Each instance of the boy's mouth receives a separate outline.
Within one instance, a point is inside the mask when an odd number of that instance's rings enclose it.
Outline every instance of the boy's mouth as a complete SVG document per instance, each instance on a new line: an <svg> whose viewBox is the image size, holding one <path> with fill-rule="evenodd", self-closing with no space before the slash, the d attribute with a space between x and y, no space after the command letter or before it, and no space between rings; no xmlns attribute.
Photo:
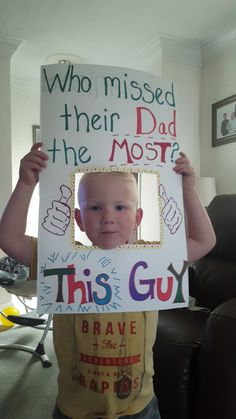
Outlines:
<svg viewBox="0 0 236 419"><path fill-rule="evenodd" d="M102 234L107 235L111 235L117 233L114 231L103 231Z"/></svg>

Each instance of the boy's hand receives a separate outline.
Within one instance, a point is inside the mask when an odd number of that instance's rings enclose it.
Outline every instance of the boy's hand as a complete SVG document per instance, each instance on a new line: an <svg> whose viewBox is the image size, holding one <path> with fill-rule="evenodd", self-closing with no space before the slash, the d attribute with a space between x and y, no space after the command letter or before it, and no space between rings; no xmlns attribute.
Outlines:
<svg viewBox="0 0 236 419"><path fill-rule="evenodd" d="M39 174L42 170L42 169L46 167L46 161L48 160L48 156L41 150L40 151L40 147L42 147L42 143L37 143L32 146L32 147L30 152L23 157L21 161L19 173L20 181L26 185L31 186L35 186L37 183L39 179Z"/></svg>
<svg viewBox="0 0 236 419"><path fill-rule="evenodd" d="M190 163L186 155L182 152L180 152L180 157L175 161L176 165L173 169L177 174L182 174L183 178L183 190L184 192L190 190L194 188L196 182L194 169L190 166Z"/></svg>

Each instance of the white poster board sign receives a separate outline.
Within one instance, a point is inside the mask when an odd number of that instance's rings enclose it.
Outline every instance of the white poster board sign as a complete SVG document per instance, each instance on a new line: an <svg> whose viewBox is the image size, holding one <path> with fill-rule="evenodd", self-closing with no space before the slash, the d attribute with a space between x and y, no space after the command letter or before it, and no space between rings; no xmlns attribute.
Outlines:
<svg viewBox="0 0 236 419"><path fill-rule="evenodd" d="M38 257L38 309L40 313L61 313L143 311L185 307L188 303L188 287L184 214L182 196L182 178L173 171L174 160L178 155L179 146L177 126L177 108L175 87L173 82L168 82L148 73L124 68L88 65L76 65L58 64L42 67L41 76L41 137L44 144L43 150L49 155L48 165L40 176L39 248ZM150 203L155 200L160 210L156 216L160 218L160 242L155 244L135 245L126 245L110 250L103 250L93 246L78 245L75 236L74 209L77 205L76 177L78 173L92 171L111 171L114 170L156 175L156 196L150 196Z"/></svg>

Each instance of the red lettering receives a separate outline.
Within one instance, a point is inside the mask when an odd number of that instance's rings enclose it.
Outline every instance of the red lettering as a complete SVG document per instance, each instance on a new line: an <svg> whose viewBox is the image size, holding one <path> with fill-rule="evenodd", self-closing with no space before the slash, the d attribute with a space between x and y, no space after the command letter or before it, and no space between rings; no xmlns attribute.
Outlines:
<svg viewBox="0 0 236 419"><path fill-rule="evenodd" d="M165 143L159 142L154 142L154 145L156 145L160 147L161 151L161 162L165 163L166 161L166 152L167 148L171 147L171 143L169 142L167 143L166 141Z"/></svg>
<svg viewBox="0 0 236 419"><path fill-rule="evenodd" d="M98 321L94 321L93 334L96 335L100 335L101 331L100 330L100 322Z"/></svg>
<svg viewBox="0 0 236 419"><path fill-rule="evenodd" d="M88 333L88 322L84 320L83 319L82 326L82 333Z"/></svg>
<svg viewBox="0 0 236 419"><path fill-rule="evenodd" d="M132 156L135 160L138 160L142 158L143 156L143 150L142 146L137 143L133 143L131 148L131 152ZM136 156L135 153L135 149L136 151Z"/></svg>
<svg viewBox="0 0 236 419"><path fill-rule="evenodd" d="M162 301L166 301L170 299L173 289L173 277L168 276L167 279L168 283L167 286L167 290L164 292L162 292L162 288L163 278L159 277L160 278L157 278L156 286L157 290L157 295L158 299Z"/></svg>
<svg viewBox="0 0 236 419"><path fill-rule="evenodd" d="M144 107L140 107L136 108L136 118L137 122L136 131L137 135L146 134L150 134L155 130L156 126L156 119L153 113L148 108ZM151 121L151 129L148 131L143 131L143 111L145 115L146 113L146 120L148 114L148 120Z"/></svg>
<svg viewBox="0 0 236 419"><path fill-rule="evenodd" d="M121 149L123 153L123 163L127 164L131 163L131 164L143 158L150 161L156 160L158 157L162 163L166 162L167 149L171 148L172 146L171 142L155 142L151 143L149 142L142 145L137 143L133 143L130 148L126 139L123 140L121 144L115 139L113 141L112 150L109 161L114 161L117 157L116 152L118 151L117 146L118 146L120 151ZM150 156L148 152L153 152L153 156ZM125 148L124 146L125 143Z"/></svg>
<svg viewBox="0 0 236 419"><path fill-rule="evenodd" d="M152 151L153 151L154 155L152 158L147 155L146 159L151 161L154 160L158 157L158 153L156 149L154 148L153 147L152 143L146 143L146 149Z"/></svg>
<svg viewBox="0 0 236 419"><path fill-rule="evenodd" d="M124 322L122 323L118 322L118 328L120 335L124 335L125 327L125 323Z"/></svg>
<svg viewBox="0 0 236 419"><path fill-rule="evenodd" d="M116 146L117 146L122 150L124 146L125 148L125 149L127 157L127 163L133 163L133 161L130 154L128 144L126 139L125 138L121 144L119 144L119 143L115 138L113 141L111 154L109 160L110 161L114 161L114 158Z"/></svg>
<svg viewBox="0 0 236 419"><path fill-rule="evenodd" d="M130 326L130 333L132 334L136 334L136 321L131 321Z"/></svg>
<svg viewBox="0 0 236 419"><path fill-rule="evenodd" d="M117 344L111 342L113 341L110 340L104 340L103 343L103 348L106 349L117 349Z"/></svg>
<svg viewBox="0 0 236 419"><path fill-rule="evenodd" d="M105 381L102 381L101 386L102 393L106 392L104 391L107 390L109 387L109 383Z"/></svg>
<svg viewBox="0 0 236 419"><path fill-rule="evenodd" d="M163 122L161 122L159 126L159 133L162 135L167 135L168 132L167 132L165 123Z"/></svg>
<svg viewBox="0 0 236 419"><path fill-rule="evenodd" d="M169 123L162 121L158 124L157 120L155 116L151 110L145 107L136 107L136 135L148 135L152 133L156 130L160 135L169 135L176 138L176 111L177 110L173 109L173 115L172 119Z"/></svg>
<svg viewBox="0 0 236 419"><path fill-rule="evenodd" d="M97 384L95 380L91 380L90 383L89 390L92 390L96 392L97 390Z"/></svg>
<svg viewBox="0 0 236 419"><path fill-rule="evenodd" d="M116 328L116 333L119 333L119 335L123 336L127 327L129 327L129 333L132 335L137 333L136 321L132 321L127 324L124 322L117 322L111 323L113 322L107 322L106 328L104 331L104 335L114 335L114 328ZM91 326L94 335L101 335L101 323L98 321L94 321ZM89 322L83 319L82 324L82 333L88 333L89 331ZM103 342L112 342L110 341L106 340Z"/></svg>
<svg viewBox="0 0 236 419"><path fill-rule="evenodd" d="M113 334L111 335L115 334L113 332L113 327L111 322L108 322L106 330L106 334L105 332L106 336L108 334Z"/></svg>
<svg viewBox="0 0 236 419"><path fill-rule="evenodd" d="M74 294L77 289L80 289L82 294L81 303L82 304L83 304L87 303L86 296L86 290L85 285L83 281L75 281L75 274L69 274L68 276L67 274L68 282L68 304L70 304L74 303ZM74 265L68 265L68 268L74 268Z"/></svg>
<svg viewBox="0 0 236 419"><path fill-rule="evenodd" d="M176 137L176 110L173 110L173 121L171 121L168 125L168 132L169 132L171 136Z"/></svg>

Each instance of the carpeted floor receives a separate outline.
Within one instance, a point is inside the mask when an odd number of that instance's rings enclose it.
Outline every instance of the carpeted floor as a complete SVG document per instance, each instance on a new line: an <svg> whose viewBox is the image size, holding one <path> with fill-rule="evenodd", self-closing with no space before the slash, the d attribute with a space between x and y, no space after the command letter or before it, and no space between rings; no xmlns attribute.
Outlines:
<svg viewBox="0 0 236 419"><path fill-rule="evenodd" d="M49 368L44 368L39 358L27 352L14 349L0 349L0 372L1 376L0 397L0 419L50 419L55 402L57 391L57 378L58 370L53 347L52 336L52 331L49 331L45 341L45 351L53 365ZM43 331L34 328L18 326L12 328L4 331L0 331L0 344L14 343L30 345L36 348L39 341L42 335Z"/></svg>

